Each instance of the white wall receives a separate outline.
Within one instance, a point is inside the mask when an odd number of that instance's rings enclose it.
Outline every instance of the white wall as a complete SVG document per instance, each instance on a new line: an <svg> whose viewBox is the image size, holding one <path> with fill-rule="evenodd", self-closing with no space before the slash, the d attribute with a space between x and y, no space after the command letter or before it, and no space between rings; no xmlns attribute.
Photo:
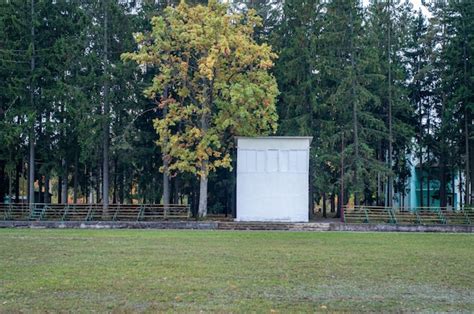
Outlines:
<svg viewBox="0 0 474 314"><path fill-rule="evenodd" d="M303 222L308 221L308 177L310 137L260 137L256 138L237 138L237 221L280 221Z"/></svg>

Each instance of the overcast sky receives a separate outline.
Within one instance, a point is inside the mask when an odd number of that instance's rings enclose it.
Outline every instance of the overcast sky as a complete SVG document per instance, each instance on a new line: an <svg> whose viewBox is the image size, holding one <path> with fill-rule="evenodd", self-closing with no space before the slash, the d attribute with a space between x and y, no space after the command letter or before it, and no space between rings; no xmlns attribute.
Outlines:
<svg viewBox="0 0 474 314"><path fill-rule="evenodd" d="M411 1L413 4L415 9L418 10L420 8L421 8L424 14L429 16L429 13L427 8L421 4L421 0L411 0Z"/></svg>

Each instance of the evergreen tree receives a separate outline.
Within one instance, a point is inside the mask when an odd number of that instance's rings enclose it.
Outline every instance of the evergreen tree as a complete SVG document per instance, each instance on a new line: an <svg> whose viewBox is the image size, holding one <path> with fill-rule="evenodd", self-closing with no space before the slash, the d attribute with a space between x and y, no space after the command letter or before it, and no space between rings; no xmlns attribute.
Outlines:
<svg viewBox="0 0 474 314"><path fill-rule="evenodd" d="M372 110L381 120L385 121L387 132L385 136L372 143L372 147L376 148L376 156L380 162L387 162L386 183L386 195L384 203L388 206L392 206L395 191L399 195L401 200L404 198L409 170L409 156L411 149L411 141L414 134L412 127L413 110L409 100L406 79L408 75L405 58L406 48L409 31L408 27L411 17L411 7L408 3L394 0L388 1L382 1L372 0L369 6L367 16L367 27L370 46L376 47L377 63L374 68L382 80L374 81L370 88L380 100L380 105ZM376 195L377 204L381 204L381 180L379 179ZM385 176L381 172L378 177Z"/></svg>
<svg viewBox="0 0 474 314"><path fill-rule="evenodd" d="M280 119L280 126L279 133L286 135L313 136L312 146L316 148L311 155L310 170L310 215L312 211L314 186L321 186L314 181L322 178L316 168L317 147L320 145L319 130L316 112L321 101L320 97L319 74L320 70L318 62L320 53L317 45L322 28L324 3L317 1L308 2L297 0L284 1L281 23L272 38L279 55L274 71L281 92L278 101L278 111ZM321 195L324 191L316 190L317 194Z"/></svg>
<svg viewBox="0 0 474 314"><path fill-rule="evenodd" d="M414 166L418 166L420 175L420 190L419 192L420 206L424 207L424 163L426 159L426 151L425 151L428 135L426 121L428 121L427 117L432 112L430 99L432 92L433 82L430 72L431 66L430 59L432 48L432 41L429 35L427 22L421 11L410 21L410 34L407 43L407 49L405 53L406 62L410 80L408 94L413 107L415 124L416 158Z"/></svg>
<svg viewBox="0 0 474 314"><path fill-rule="evenodd" d="M12 195L12 188L15 184L16 201L18 201L20 172L23 167L23 158L26 154L25 145L28 121L31 121L32 112L29 106L28 87L30 75L30 61L28 57L29 37L30 31L28 2L15 1L11 3L5 2L0 3L0 131L0 203L3 203L5 194ZM15 172L15 182L13 182L13 172Z"/></svg>
<svg viewBox="0 0 474 314"><path fill-rule="evenodd" d="M472 74L473 73L472 54L474 43L474 38L472 34L474 29L474 4L470 1L439 1L429 6L433 16L431 25L435 47L432 58L433 71L437 78L435 88L436 117L435 144L434 150L439 166L438 176L440 183L440 203L442 207L447 205L447 187L456 170L464 166L465 188L465 204L472 205L472 179L473 175L472 160L471 130L470 126L472 107L474 98ZM453 185L450 191L454 191Z"/></svg>
<svg viewBox="0 0 474 314"><path fill-rule="evenodd" d="M380 106L380 98L370 89L374 81L382 79L377 72L378 56L363 27L363 9L358 1L334 1L328 3L324 29L321 35L320 41L323 51L320 62L321 70L324 107L322 127L324 134L323 141L327 143L326 151L320 156L328 156L327 163L340 170L334 173L345 173L339 183L341 189L343 181L349 181L348 192L354 195L354 203L359 204L364 193L364 186L371 187L378 172L384 169L383 165L376 160L373 147L371 142L380 138L387 131L384 122L374 113L373 108ZM335 160L331 155L340 157ZM340 197L344 191L340 189Z"/></svg>

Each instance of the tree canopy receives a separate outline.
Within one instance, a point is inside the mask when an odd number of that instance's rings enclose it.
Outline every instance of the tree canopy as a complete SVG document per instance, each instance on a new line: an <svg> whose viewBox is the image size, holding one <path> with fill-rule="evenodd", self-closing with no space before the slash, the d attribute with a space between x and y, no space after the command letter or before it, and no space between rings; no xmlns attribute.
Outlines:
<svg viewBox="0 0 474 314"><path fill-rule="evenodd" d="M453 204L452 195L456 189L463 198L460 206L472 206L474 187L473 99L474 4L470 1L426 1L428 17L406 0L373 1L343 0L234 0L226 4L213 0L174 1L164 0L77 2L27 0L0 2L0 201L63 202L101 202L107 215L107 203L189 203L197 216L209 213L230 213L235 207L234 136L276 135L305 135L313 137L310 159L310 193L312 206L330 204L332 211L347 203L386 206L401 205L407 193L409 179L415 171L420 177L418 189L422 206L431 206L436 199L442 207Z"/></svg>
<svg viewBox="0 0 474 314"><path fill-rule="evenodd" d="M137 53L123 54L124 59L133 59L145 67L154 66L157 72L153 79L153 84L144 91L149 98L156 100L160 109L166 110L166 115L153 121L159 137L157 142L162 152L169 160L166 171L171 174L177 172L189 172L200 176L200 197L199 216L207 216L207 176L219 167L231 168L229 140L236 135L250 136L275 133L277 125L275 101L278 91L275 78L268 72L276 56L267 44L257 44L253 38L254 28L262 23L252 9L245 14L228 13L228 7L211 0L207 6L190 6L183 2L176 7L165 8L163 15L152 19L152 30L150 34L137 34L135 38L141 50Z"/></svg>

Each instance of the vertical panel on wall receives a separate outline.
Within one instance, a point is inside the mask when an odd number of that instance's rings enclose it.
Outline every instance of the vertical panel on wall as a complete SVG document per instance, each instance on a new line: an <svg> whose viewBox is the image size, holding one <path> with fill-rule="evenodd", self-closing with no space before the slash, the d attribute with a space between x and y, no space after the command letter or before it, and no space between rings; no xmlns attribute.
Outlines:
<svg viewBox="0 0 474 314"><path fill-rule="evenodd" d="M289 151L287 150L280 150L279 153L279 171L282 172L288 172L289 170Z"/></svg>
<svg viewBox="0 0 474 314"><path fill-rule="evenodd" d="M238 172L242 172L242 173L247 171L247 151L245 150L239 150L237 158Z"/></svg>
<svg viewBox="0 0 474 314"><path fill-rule="evenodd" d="M267 158L266 162L267 166L267 172L277 172L278 170L278 150L267 150Z"/></svg>
<svg viewBox="0 0 474 314"><path fill-rule="evenodd" d="M294 150L290 150L289 153L289 172L297 172L298 167L298 163L297 152L299 151Z"/></svg>
<svg viewBox="0 0 474 314"><path fill-rule="evenodd" d="M261 150L257 150L259 151L256 151L256 158L257 162L256 169L257 172L265 172L265 151Z"/></svg>
<svg viewBox="0 0 474 314"><path fill-rule="evenodd" d="M247 172L252 172L250 173L256 172L257 168L257 164L256 155L257 155L255 150L248 150L247 153Z"/></svg>
<svg viewBox="0 0 474 314"><path fill-rule="evenodd" d="M297 150L297 172L301 173L302 172L306 172L307 164L307 152L303 150L299 150L298 152Z"/></svg>

